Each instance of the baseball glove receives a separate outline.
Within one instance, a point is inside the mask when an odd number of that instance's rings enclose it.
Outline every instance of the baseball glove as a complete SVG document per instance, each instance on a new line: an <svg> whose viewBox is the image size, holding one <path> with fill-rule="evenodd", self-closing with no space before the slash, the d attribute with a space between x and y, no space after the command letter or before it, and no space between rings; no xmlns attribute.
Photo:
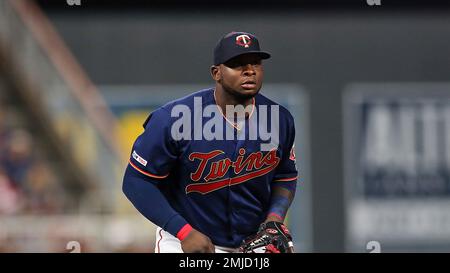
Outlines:
<svg viewBox="0 0 450 273"><path fill-rule="evenodd" d="M239 249L239 252L248 253L294 253L292 238L288 229L281 223L272 221L265 223L261 224L258 231L256 235L251 236L244 240L242 244Z"/></svg>

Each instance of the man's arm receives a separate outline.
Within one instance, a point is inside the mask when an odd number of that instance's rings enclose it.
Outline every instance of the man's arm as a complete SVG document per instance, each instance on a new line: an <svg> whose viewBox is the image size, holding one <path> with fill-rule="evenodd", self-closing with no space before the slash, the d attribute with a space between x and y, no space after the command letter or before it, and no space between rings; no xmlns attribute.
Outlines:
<svg viewBox="0 0 450 273"><path fill-rule="evenodd" d="M281 139L284 139L282 146L282 158L278 166L277 166L273 180L271 184L271 197L268 215L265 222L274 221L283 223L289 208L294 198L296 190L298 174L296 163L295 150L295 126L293 118L288 111L286 114L287 117L280 131L284 137Z"/></svg>
<svg viewBox="0 0 450 273"><path fill-rule="evenodd" d="M130 165L127 166L123 181L123 192L140 213L152 222L178 238L181 242L181 246L184 252L189 253L193 252L200 253L209 253L214 252L214 246L208 237L191 227L183 217L172 208L164 196L160 191L156 185L157 180L152 182L153 178L147 177L139 173Z"/></svg>
<svg viewBox="0 0 450 273"><path fill-rule="evenodd" d="M288 210L294 198L295 194L295 185L296 181L292 182L275 182L278 183L292 183L288 185L278 185L276 184L272 186L272 191L270 207L269 212L265 221L265 222L274 221L283 223L286 216Z"/></svg>
<svg viewBox="0 0 450 273"><path fill-rule="evenodd" d="M169 111L163 108L159 108L152 112L143 124L145 130L134 142L128 165L123 180L123 191L127 197L140 213L149 220L180 239L182 248L184 252L212 252L214 248L209 238L192 228L182 216L172 208L157 186L160 183L168 183L166 178L169 174L172 167L176 163L177 157L177 145L171 134L171 116Z"/></svg>
<svg viewBox="0 0 450 273"><path fill-rule="evenodd" d="M296 181L289 181L288 183L282 182L274 182L278 184L272 185L271 205L265 221L260 226L257 233L247 238L240 247L240 252L251 253L263 247L265 248L266 253L294 253L292 238L289 231L283 223L287 212L295 194L295 187Z"/></svg>

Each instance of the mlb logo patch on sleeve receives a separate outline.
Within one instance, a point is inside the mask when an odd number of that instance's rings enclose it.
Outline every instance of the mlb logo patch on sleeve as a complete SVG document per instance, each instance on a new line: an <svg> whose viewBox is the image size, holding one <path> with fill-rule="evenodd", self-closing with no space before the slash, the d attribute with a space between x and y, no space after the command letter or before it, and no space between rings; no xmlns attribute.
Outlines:
<svg viewBox="0 0 450 273"><path fill-rule="evenodd" d="M133 150L133 151L132 155L135 160L144 166L148 165L147 164L147 161L137 154L136 151Z"/></svg>

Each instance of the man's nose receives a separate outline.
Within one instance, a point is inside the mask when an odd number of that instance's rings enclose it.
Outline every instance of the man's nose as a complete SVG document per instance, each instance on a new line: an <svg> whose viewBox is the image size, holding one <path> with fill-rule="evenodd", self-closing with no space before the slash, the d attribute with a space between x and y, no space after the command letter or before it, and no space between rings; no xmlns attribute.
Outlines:
<svg viewBox="0 0 450 273"><path fill-rule="evenodd" d="M256 72L253 65L251 64L247 64L243 65L243 67L244 75L247 76L255 75L256 73Z"/></svg>

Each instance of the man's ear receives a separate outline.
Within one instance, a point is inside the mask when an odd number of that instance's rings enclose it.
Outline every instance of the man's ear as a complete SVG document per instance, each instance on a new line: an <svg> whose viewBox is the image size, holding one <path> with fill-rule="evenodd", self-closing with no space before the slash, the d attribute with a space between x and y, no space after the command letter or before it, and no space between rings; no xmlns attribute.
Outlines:
<svg viewBox="0 0 450 273"><path fill-rule="evenodd" d="M219 66L213 65L210 69L211 75L213 79L213 80L218 81L220 78L220 68Z"/></svg>

